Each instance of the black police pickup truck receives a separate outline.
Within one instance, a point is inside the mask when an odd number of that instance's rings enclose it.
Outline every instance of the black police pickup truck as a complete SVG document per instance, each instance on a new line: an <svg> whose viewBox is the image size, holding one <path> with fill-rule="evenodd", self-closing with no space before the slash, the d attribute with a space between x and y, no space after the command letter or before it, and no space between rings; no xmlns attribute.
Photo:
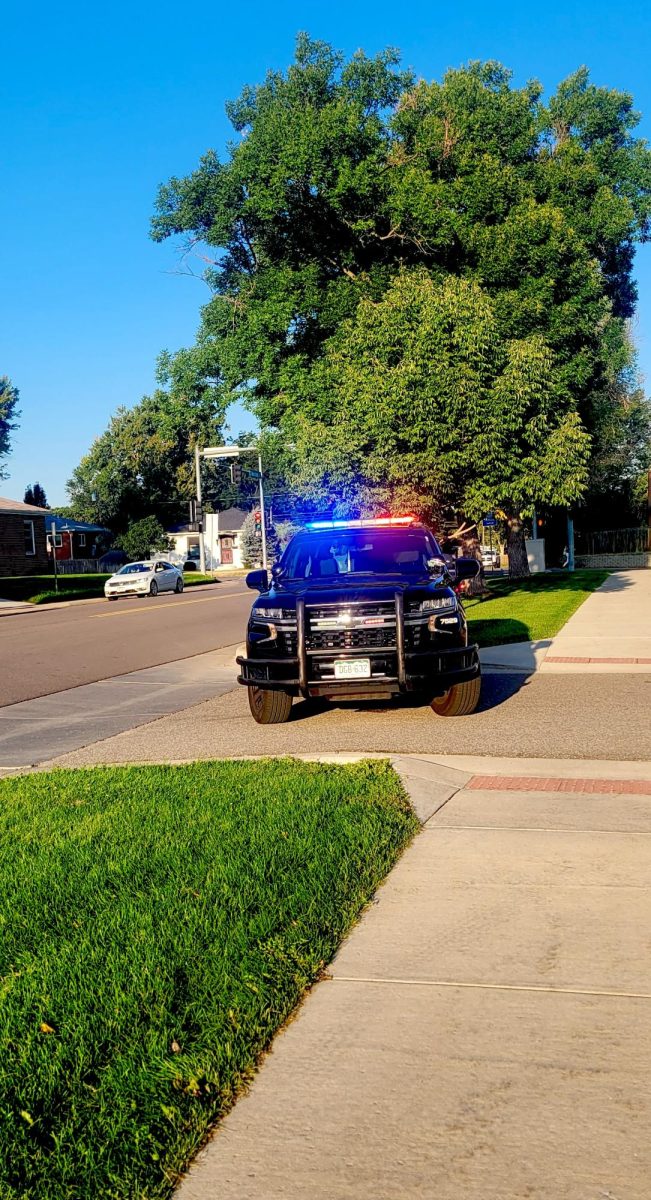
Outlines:
<svg viewBox="0 0 651 1200"><path fill-rule="evenodd" d="M453 585L478 573L480 565L473 559L444 557L431 531L413 517L312 522L294 536L272 571L256 570L247 575L247 586L262 593L253 605L247 631L246 655L236 658L241 670L238 681L248 687L251 714L260 725L287 721L294 696L340 699L382 699L409 691L423 694L439 716L470 714L477 706L481 686L478 647L468 643L467 622Z"/></svg>

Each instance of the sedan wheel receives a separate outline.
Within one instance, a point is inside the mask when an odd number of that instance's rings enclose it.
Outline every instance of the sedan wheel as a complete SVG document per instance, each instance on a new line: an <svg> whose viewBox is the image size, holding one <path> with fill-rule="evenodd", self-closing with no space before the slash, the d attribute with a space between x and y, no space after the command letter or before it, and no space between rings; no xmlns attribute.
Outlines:
<svg viewBox="0 0 651 1200"><path fill-rule="evenodd" d="M179 577L176 583L175 590L176 593L179 594L183 592L184 585L184 581Z"/></svg>
<svg viewBox="0 0 651 1200"><path fill-rule="evenodd" d="M152 579L149 590L149 595L153 597L158 594L158 585L156 581Z"/></svg>

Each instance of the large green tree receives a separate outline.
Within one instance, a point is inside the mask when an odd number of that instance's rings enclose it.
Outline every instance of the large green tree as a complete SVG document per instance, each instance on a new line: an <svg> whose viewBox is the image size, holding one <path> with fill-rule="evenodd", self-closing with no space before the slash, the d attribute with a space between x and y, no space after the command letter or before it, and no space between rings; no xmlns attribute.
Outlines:
<svg viewBox="0 0 651 1200"><path fill-rule="evenodd" d="M3 459L9 454L11 447L10 437L12 432L17 426L17 419L20 414L18 410L19 392L7 376L1 376L0 381L0 479L6 478L6 473L2 467Z"/></svg>
<svg viewBox="0 0 651 1200"><path fill-rule="evenodd" d="M651 206L651 153L635 133L638 118L629 95L593 86L584 68L563 82L546 103L539 83L514 88L510 73L497 63L476 63L447 73L441 83L416 82L401 70L394 50L370 60L360 52L347 62L329 46L300 35L295 61L285 74L271 73L260 87L247 88L227 110L240 139L223 163L210 151L190 177L171 180L160 192L152 232L157 240L180 234L213 248L213 263L206 276L214 295L204 309L197 347L182 353L184 369L248 402L266 428L290 432L315 402L314 374L332 355L332 342L363 304L380 302L400 272L424 268L435 285L452 276L469 280L490 296L496 337L503 344L543 345L561 412L572 411L578 430L591 434L596 457L605 436L626 442L626 379L632 363L624 326L635 305L632 265L635 243L648 237ZM400 458L390 469L410 480L411 429L406 426ZM322 422L324 454L329 453L333 415ZM441 490L434 478L422 481L428 498ZM460 442L466 439L465 410L458 410ZM507 425L515 448L525 430ZM522 512L531 507L534 497L521 494ZM484 488L487 504L500 502Z"/></svg>
<svg viewBox="0 0 651 1200"><path fill-rule="evenodd" d="M477 520L488 508L497 507L507 519L511 568L523 570L520 512L533 503L570 505L586 486L590 441L551 349L539 334L507 341L501 336L496 302L473 281L449 276L439 284L422 267L399 273L380 302L362 301L353 319L345 322L312 372L302 408L290 422L305 492L320 495L324 503L340 511L402 509L436 517L449 506Z"/></svg>

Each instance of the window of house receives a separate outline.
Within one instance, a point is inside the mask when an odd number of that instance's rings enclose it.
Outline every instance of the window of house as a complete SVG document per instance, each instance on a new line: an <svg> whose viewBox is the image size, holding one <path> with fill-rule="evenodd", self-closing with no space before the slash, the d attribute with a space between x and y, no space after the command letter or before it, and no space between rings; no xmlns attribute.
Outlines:
<svg viewBox="0 0 651 1200"><path fill-rule="evenodd" d="M79 536L79 546L81 547L85 547L86 545L86 537L85 533L80 533Z"/></svg>
<svg viewBox="0 0 651 1200"><path fill-rule="evenodd" d="M30 556L34 556L36 552L35 543L34 522L30 520L24 520L25 555Z"/></svg>
<svg viewBox="0 0 651 1200"><path fill-rule="evenodd" d="M54 533L54 539L52 539L52 535L48 535L48 548L51 549L54 543L54 547L58 549L62 547L63 541L63 536L59 533Z"/></svg>

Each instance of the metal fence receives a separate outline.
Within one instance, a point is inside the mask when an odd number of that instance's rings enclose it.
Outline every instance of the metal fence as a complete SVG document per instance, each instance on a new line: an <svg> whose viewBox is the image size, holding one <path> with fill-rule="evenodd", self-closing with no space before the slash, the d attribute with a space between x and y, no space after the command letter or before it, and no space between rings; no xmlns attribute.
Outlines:
<svg viewBox="0 0 651 1200"><path fill-rule="evenodd" d="M643 553L649 548L650 530L645 526L641 527L587 532L577 530L575 536L575 545L576 553L585 555L606 554L620 554Z"/></svg>

